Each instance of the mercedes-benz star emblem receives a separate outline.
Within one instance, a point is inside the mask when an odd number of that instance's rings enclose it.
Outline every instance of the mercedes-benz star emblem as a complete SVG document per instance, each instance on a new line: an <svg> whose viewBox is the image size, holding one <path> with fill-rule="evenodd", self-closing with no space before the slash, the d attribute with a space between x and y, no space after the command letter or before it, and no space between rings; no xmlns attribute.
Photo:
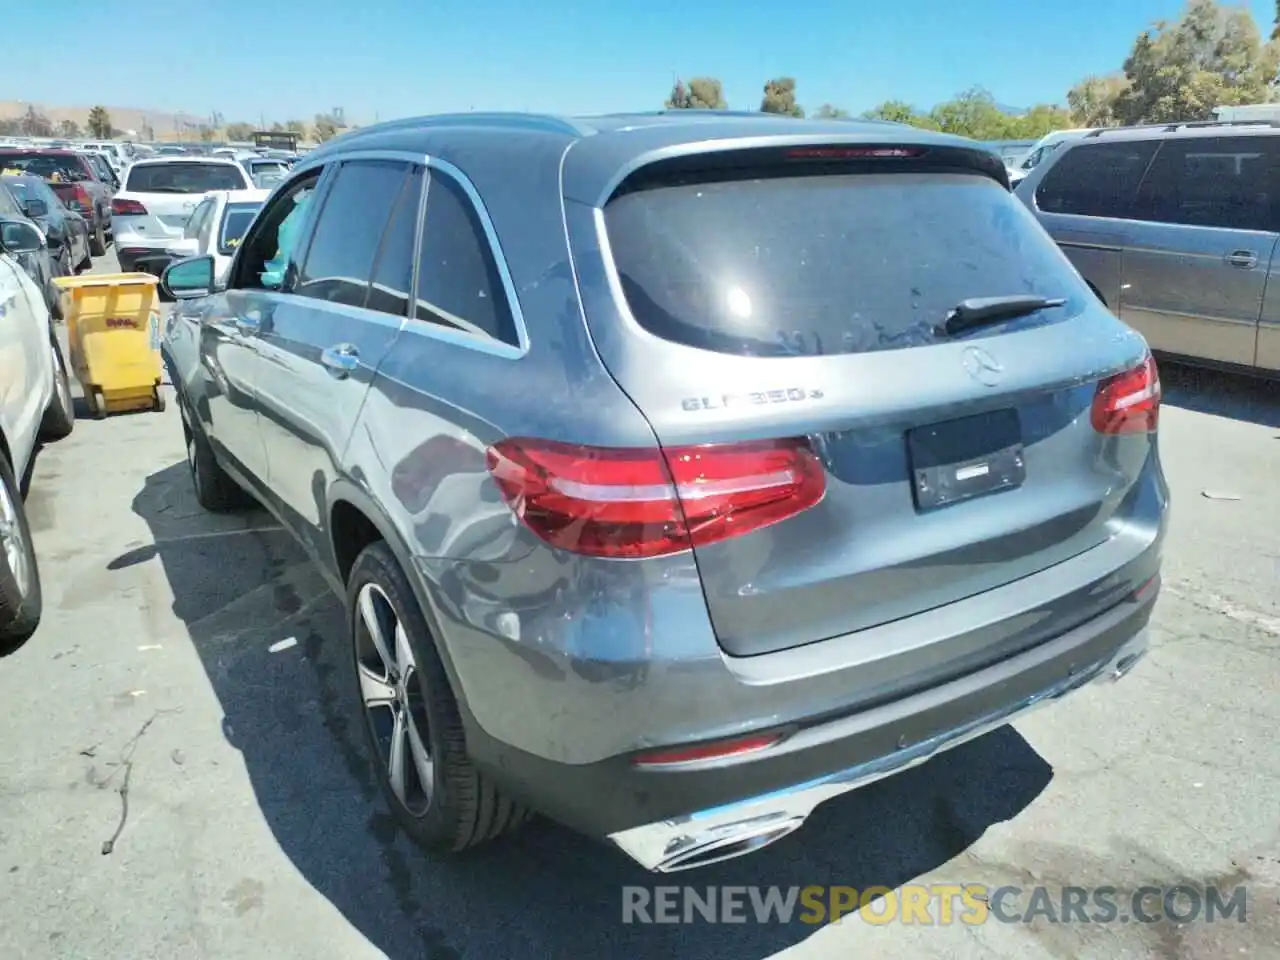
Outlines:
<svg viewBox="0 0 1280 960"><path fill-rule="evenodd" d="M986 386L993 387L999 383L1004 368L997 359L989 353L981 348L970 346L964 350L964 365L966 370L972 378Z"/></svg>

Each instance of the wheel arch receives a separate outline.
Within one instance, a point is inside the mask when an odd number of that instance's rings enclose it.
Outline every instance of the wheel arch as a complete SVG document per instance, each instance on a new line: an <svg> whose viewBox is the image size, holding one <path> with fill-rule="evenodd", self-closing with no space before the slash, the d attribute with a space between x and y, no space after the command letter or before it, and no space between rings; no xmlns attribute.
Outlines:
<svg viewBox="0 0 1280 960"><path fill-rule="evenodd" d="M362 489L349 480L339 479L331 487L328 498L327 516L331 571L346 597L346 584L351 568L360 551L374 541L385 542L404 573L431 634L431 641L440 655L467 729L471 729L476 722L466 700L465 687L461 682L440 628L435 605L421 577L417 575L411 551L384 510Z"/></svg>

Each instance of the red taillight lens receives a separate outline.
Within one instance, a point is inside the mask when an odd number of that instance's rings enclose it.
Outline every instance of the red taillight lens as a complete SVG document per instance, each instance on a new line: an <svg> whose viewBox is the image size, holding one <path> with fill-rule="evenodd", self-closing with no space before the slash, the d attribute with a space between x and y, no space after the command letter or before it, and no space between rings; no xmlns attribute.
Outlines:
<svg viewBox="0 0 1280 960"><path fill-rule="evenodd" d="M135 200L127 199L113 198L111 202L111 212L113 216L139 216L147 214L147 209L143 204Z"/></svg>
<svg viewBox="0 0 1280 960"><path fill-rule="evenodd" d="M1138 367L1103 380L1098 385L1091 412L1091 422L1094 429L1100 433L1111 435L1154 432L1157 428L1161 398L1161 386L1155 361L1149 354Z"/></svg>
<svg viewBox="0 0 1280 960"><path fill-rule="evenodd" d="M768 748L782 740L782 734L766 734L719 741L680 748L661 750L639 755L633 759L633 764L642 767L677 765L735 756Z"/></svg>
<svg viewBox="0 0 1280 960"><path fill-rule="evenodd" d="M821 501L826 488L823 467L805 440L792 439L665 449L597 448L515 437L496 444L488 450L488 468L508 504L531 530L553 546L592 556L624 558L660 557L743 534L795 515Z"/></svg>

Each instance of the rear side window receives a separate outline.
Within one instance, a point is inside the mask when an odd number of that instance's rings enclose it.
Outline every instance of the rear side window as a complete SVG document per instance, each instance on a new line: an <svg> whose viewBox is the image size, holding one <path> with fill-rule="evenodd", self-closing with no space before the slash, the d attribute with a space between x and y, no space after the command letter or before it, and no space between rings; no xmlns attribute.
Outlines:
<svg viewBox="0 0 1280 960"><path fill-rule="evenodd" d="M93 179L84 162L76 156L16 153L0 153L0 169L20 171L28 175L40 177L44 179L66 182L80 182Z"/></svg>
<svg viewBox="0 0 1280 960"><path fill-rule="evenodd" d="M985 329L985 333L1037 326L1072 316L1083 308L1087 289L1026 207L995 181L981 175L903 172L773 178L667 186L621 195L604 208L609 242L629 309L641 327L667 340L724 353L773 356L868 353L937 343L936 326L964 299L1025 293L1069 300L1066 305Z"/></svg>
<svg viewBox="0 0 1280 960"><path fill-rule="evenodd" d="M418 279L416 318L421 321L488 337L514 345L519 343L512 314L490 245L475 207L465 190L449 176L434 172L429 183Z"/></svg>
<svg viewBox="0 0 1280 960"><path fill-rule="evenodd" d="M125 187L125 192L154 193L201 194L218 190L238 190L247 187L245 177L238 166L231 164L186 162L135 165L130 169Z"/></svg>
<svg viewBox="0 0 1280 960"><path fill-rule="evenodd" d="M1172 139L1166 142L1157 155L1138 193L1133 212L1134 219L1186 225L1247 230L1276 231L1280 226L1276 216L1277 200L1276 183L1280 154L1275 136Z"/></svg>
<svg viewBox="0 0 1280 960"><path fill-rule="evenodd" d="M292 292L297 295L358 307L364 307L370 284L370 279L380 242L402 188L408 168L407 164L391 161L358 161L343 164L337 172L333 185L324 198L304 264Z"/></svg>
<svg viewBox="0 0 1280 960"><path fill-rule="evenodd" d="M1129 215L1135 193L1157 147L1157 141L1084 142L1067 151L1046 173L1035 191L1036 206L1043 212L1101 217L1122 218Z"/></svg>

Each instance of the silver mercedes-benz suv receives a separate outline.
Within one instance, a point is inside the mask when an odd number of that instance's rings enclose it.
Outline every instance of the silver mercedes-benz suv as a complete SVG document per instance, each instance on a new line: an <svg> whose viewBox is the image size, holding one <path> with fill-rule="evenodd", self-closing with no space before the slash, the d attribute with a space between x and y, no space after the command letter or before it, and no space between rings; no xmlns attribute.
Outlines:
<svg viewBox="0 0 1280 960"><path fill-rule="evenodd" d="M459 849L501 833L532 809L615 844L648 869L674 871L747 853L795 830L824 799L920 761L1095 679L1120 677L1142 656L1156 592L1168 494L1157 453L1160 382L1145 342L1104 307L1028 210L1010 192L1002 162L978 143L896 125L679 111L586 119L478 114L412 119L361 129L306 155L266 202L222 279L205 256L170 265L162 288L179 302L163 348L177 388L195 491L206 507L225 510L252 493L296 535L347 602L359 700L389 803L408 831L430 849Z"/></svg>

